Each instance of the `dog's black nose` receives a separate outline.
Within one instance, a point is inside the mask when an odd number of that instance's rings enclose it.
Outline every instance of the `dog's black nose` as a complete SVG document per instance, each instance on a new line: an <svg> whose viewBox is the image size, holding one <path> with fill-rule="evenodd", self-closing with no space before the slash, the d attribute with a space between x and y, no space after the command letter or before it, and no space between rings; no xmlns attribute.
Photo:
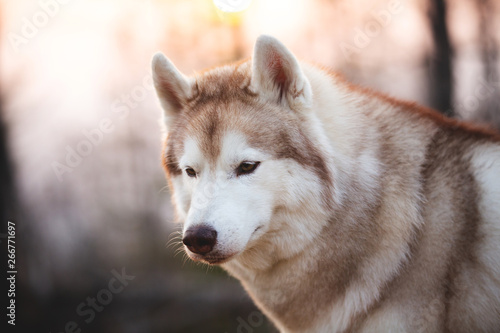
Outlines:
<svg viewBox="0 0 500 333"><path fill-rule="evenodd" d="M212 250L216 243L217 237L217 232L210 227L204 226L197 227L191 228L184 233L183 242L188 248L191 252L203 255L208 253Z"/></svg>

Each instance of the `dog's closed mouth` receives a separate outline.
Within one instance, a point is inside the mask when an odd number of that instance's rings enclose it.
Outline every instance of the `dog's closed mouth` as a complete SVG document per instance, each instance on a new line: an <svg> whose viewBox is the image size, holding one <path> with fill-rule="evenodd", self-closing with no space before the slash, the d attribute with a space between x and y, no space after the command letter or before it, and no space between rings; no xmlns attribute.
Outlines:
<svg viewBox="0 0 500 333"><path fill-rule="evenodd" d="M202 262L213 265L218 264L222 264L228 261L236 255L236 253L232 253L228 255L223 255L217 252L213 253L208 253L204 255L202 255L190 253L189 256L192 260Z"/></svg>
<svg viewBox="0 0 500 333"><path fill-rule="evenodd" d="M216 264L222 264L226 262L232 258L233 256L234 255L224 256L220 256L214 255L216 256L207 256L201 259L201 260L213 265Z"/></svg>

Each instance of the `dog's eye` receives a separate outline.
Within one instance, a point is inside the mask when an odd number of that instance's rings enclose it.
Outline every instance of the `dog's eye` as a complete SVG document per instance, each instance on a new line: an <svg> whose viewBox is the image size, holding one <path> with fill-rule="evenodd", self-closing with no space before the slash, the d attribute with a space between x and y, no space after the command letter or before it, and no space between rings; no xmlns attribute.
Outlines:
<svg viewBox="0 0 500 333"><path fill-rule="evenodd" d="M258 166L259 166L260 162L242 162L238 167L236 170L237 177L238 176L248 174L249 174L255 171Z"/></svg>
<svg viewBox="0 0 500 333"><path fill-rule="evenodd" d="M196 171L194 169L190 168L186 168L185 170L186 174L190 177L196 177L197 175Z"/></svg>

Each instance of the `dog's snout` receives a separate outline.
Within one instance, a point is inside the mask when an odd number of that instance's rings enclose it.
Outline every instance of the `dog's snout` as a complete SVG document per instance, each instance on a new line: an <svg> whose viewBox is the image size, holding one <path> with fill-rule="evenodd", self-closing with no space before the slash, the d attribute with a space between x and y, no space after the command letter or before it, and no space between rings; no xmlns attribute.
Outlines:
<svg viewBox="0 0 500 333"><path fill-rule="evenodd" d="M205 226L199 226L201 227L190 228L184 233L183 242L191 252L202 255L209 253L215 245L217 240L217 232L213 228Z"/></svg>

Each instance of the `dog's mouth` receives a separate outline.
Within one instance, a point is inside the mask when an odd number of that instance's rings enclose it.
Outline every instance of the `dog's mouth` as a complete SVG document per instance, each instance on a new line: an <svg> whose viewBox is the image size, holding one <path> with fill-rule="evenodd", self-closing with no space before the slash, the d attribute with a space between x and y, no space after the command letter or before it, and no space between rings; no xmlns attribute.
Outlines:
<svg viewBox="0 0 500 333"><path fill-rule="evenodd" d="M202 261L212 265L217 265L222 264L230 260L233 256L232 255L230 256L208 256L202 259Z"/></svg>
<svg viewBox="0 0 500 333"><path fill-rule="evenodd" d="M212 265L217 265L225 263L231 259L235 256L235 254L223 255L219 253L209 253L205 255L196 254L191 252L187 251L189 257L194 261L203 262Z"/></svg>

